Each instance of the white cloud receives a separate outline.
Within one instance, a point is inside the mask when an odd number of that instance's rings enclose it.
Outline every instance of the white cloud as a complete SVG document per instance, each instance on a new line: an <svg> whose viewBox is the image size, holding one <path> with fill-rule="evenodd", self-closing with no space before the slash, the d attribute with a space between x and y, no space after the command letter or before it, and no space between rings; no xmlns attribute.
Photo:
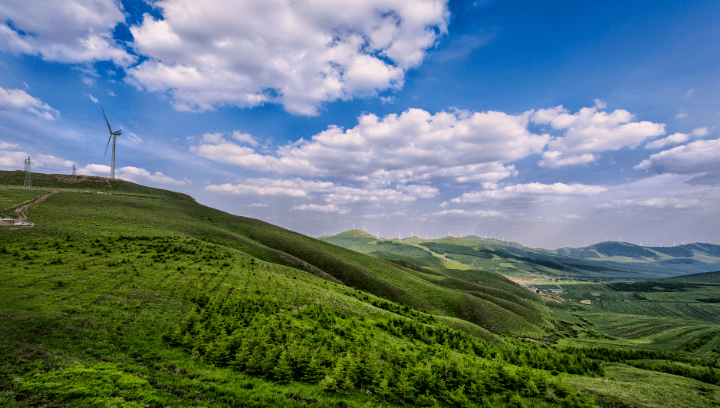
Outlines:
<svg viewBox="0 0 720 408"><path fill-rule="evenodd" d="M494 211L474 210L474 211L459 209L453 209L449 210L446 210L435 212L429 215L436 216L442 216L465 217L497 217L506 218L509 216L507 214L499 211Z"/></svg>
<svg viewBox="0 0 720 408"><path fill-rule="evenodd" d="M91 94L87 94L87 95L92 102L97 103L99 102L99 99L95 97Z"/></svg>
<svg viewBox="0 0 720 408"><path fill-rule="evenodd" d="M247 205L247 207L254 208L264 208L268 207L268 204L260 203L254 203Z"/></svg>
<svg viewBox="0 0 720 408"><path fill-rule="evenodd" d="M659 149L668 145L684 143L690 139L690 135L682 133L676 133L662 139L656 140L645 145L645 149Z"/></svg>
<svg viewBox="0 0 720 408"><path fill-rule="evenodd" d="M125 18L120 3L112 0L40 0L34 1L8 0L0 4L0 48L3 51L41 56L44 60L70 63L78 63L98 61L112 61L119 66L128 66L137 59L115 43L112 37L112 31L119 22L124 22Z"/></svg>
<svg viewBox="0 0 720 408"><path fill-rule="evenodd" d="M549 124L553 129L563 131L564 135L551 140L540 164L547 167L556 167L567 165L583 164L596 160L598 156L593 153L629 147L633 148L648 138L665 134L665 125L646 121L632 122L634 116L628 111L619 109L609 113L597 110L606 106L604 102L596 100L596 106L591 108L583 108L573 115L561 106L548 109L540 109L532 115L532 123L543 125Z"/></svg>
<svg viewBox="0 0 720 408"><path fill-rule="evenodd" d="M0 86L0 110L25 110L32 113L49 120L53 120L59 116L59 112L40 100L31 96L23 90L19 89L5 89Z"/></svg>
<svg viewBox="0 0 720 408"><path fill-rule="evenodd" d="M514 199L520 197L545 196L589 196L598 194L607 191L607 187L578 184L566 184L562 183L544 184L535 182L533 183L510 185L481 191L463 193L460 197L452 199L451 202L456 203L477 203L495 200L499 200Z"/></svg>
<svg viewBox="0 0 720 408"><path fill-rule="evenodd" d="M127 139L133 143L136 144L142 143L143 141L143 139L133 132L127 132Z"/></svg>
<svg viewBox="0 0 720 408"><path fill-rule="evenodd" d="M233 139L243 143L246 143L254 147L258 146L260 144L259 143L252 135L235 131L234 131L232 135Z"/></svg>
<svg viewBox="0 0 720 408"><path fill-rule="evenodd" d="M433 198L439 194L439 189L434 187L423 185L398 185L397 188L398 190L406 192L411 195L420 198Z"/></svg>
<svg viewBox="0 0 720 408"><path fill-rule="evenodd" d="M0 142L0 167L6 170L20 170L24 168L24 160L26 160L29 155L28 153L21 151L13 150L18 148L17 145L4 142Z"/></svg>
<svg viewBox="0 0 720 408"><path fill-rule="evenodd" d="M320 103L376 95L378 91L401 88L407 70L420 64L426 52L446 30L449 17L446 1L424 0L409 2L401 0L352 0L340 2L309 0L300 2L279 0L250 0L241 2L174 0L162 0L152 4L161 12L163 18L158 21L146 13L140 26L131 27L135 50L149 59L127 71L131 82L152 92L169 92L176 109L183 111L204 111L220 106L253 107L267 102L280 103L290 112L302 115L317 115Z"/></svg>
<svg viewBox="0 0 720 408"><path fill-rule="evenodd" d="M40 154L31 154L27 152L19 150L20 146L16 144L0 141L0 167L7 169L15 169L19 170L24 169L25 160L29 157L31 158L31 168L33 171L50 172L56 173L61 169L67 169L68 173L72 168L73 162L52 155Z"/></svg>
<svg viewBox="0 0 720 408"><path fill-rule="evenodd" d="M328 182L322 182L308 181L300 179L284 180L276 180L264 178L258 178L256 179L247 179L242 183L234 185L229 183L221 185L210 185L203 188L207 191L219 193L239 195L262 196L295 197L307 197L312 193L329 191L335 184Z"/></svg>
<svg viewBox="0 0 720 408"><path fill-rule="evenodd" d="M303 205L295 206L289 209L292 211L310 211L326 213L333 213L346 214L351 210L347 209L340 208L332 204L328 205L304 204Z"/></svg>
<svg viewBox="0 0 720 408"><path fill-rule="evenodd" d="M144 169L131 166L124 167L115 169L115 177L124 180L141 184L149 182L154 183L170 185L189 185L193 182L185 177L183 180L177 180L165 175L161 172L151 173ZM91 175L103 177L110 177L111 166L96 164L90 164L82 168L78 169L78 174Z"/></svg>
<svg viewBox="0 0 720 408"><path fill-rule="evenodd" d="M0 140L0 150L13 149L19 148L19 145L3 141Z"/></svg>
<svg viewBox="0 0 720 408"><path fill-rule="evenodd" d="M701 128L697 128L692 131L691 134L694 137L703 137L709 134L709 130L708 127L703 127Z"/></svg>
<svg viewBox="0 0 720 408"><path fill-rule="evenodd" d="M545 167L558 167L568 165L586 164L595 161L596 157L594 154L588 153L580 155L568 157L562 157L562 153L559 151L547 151L542 154L542 159L539 163L540 166Z"/></svg>
<svg viewBox="0 0 720 408"><path fill-rule="evenodd" d="M372 114L365 114L358 119L358 125L348 130L333 126L311 138L280 147L271 155L259 154L253 149L230 142L218 135L203 136L206 143L191 147L192 152L212 160L255 170L308 177L325 176L377 186L386 186L391 184L453 180L461 183L495 181L517 174L514 166L505 166L504 162L520 159L541 151L550 138L548 135L537 135L526 130L531 112L511 116L501 112L472 113L465 111L429 113L420 109L410 109L399 115L393 114L380 118Z"/></svg>
<svg viewBox="0 0 720 408"><path fill-rule="evenodd" d="M682 111L675 115L675 118L679 119L683 119L688 117L690 115L686 112Z"/></svg>
<svg viewBox="0 0 720 408"><path fill-rule="evenodd" d="M649 159L644 160L634 168L641 169L652 170L658 173L692 174L705 173L720 173L720 139L714 140L701 140L693 142L651 155Z"/></svg>
<svg viewBox="0 0 720 408"><path fill-rule="evenodd" d="M615 208L638 207L665 208L678 208L676 209L687 208L700 207L703 205L701 200L692 198L659 197L654 197L650 198L641 198L621 199L613 200L607 203L603 203L597 206L603 208Z"/></svg>
<svg viewBox="0 0 720 408"><path fill-rule="evenodd" d="M685 97L688 99L690 99L692 96L694 92L694 90L693 89L689 89L685 94Z"/></svg>
<svg viewBox="0 0 720 408"><path fill-rule="evenodd" d="M261 197L265 196L280 197L291 199L317 199L323 201L326 205L364 207L379 207L391 205L404 205L414 202L417 198L394 189L360 188L337 185L331 182L309 181L298 178L283 180L279 180L264 178L248 178L237 184L209 185L203 188L207 191L217 193Z"/></svg>

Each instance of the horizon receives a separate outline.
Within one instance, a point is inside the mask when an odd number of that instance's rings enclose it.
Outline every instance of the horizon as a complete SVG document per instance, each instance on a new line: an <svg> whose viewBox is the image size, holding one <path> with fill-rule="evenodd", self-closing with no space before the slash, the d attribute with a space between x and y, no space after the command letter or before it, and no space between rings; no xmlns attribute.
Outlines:
<svg viewBox="0 0 720 408"><path fill-rule="evenodd" d="M411 235L400 238L385 237L374 235L372 233L359 229L355 228L332 234L325 233L322 235L312 237L315 238L333 237L344 233L357 231L366 233L378 240L396 240L401 241L414 238L430 241L446 238L453 238L460 239L472 237L484 240L491 240L512 244L517 244L529 248L538 248L552 250L556 250L565 248L576 249L583 248L606 243L617 243L626 244L648 248L670 248L682 246L699 245L717 245L705 242L683 242L679 244L675 242L671 245L665 245L662 243L658 246L649 246L638 243L629 242L622 240L605 240L592 243L589 244L585 243L581 246L570 246L568 245L560 247L552 248L532 247L524 245L516 240L505 239L504 237L494 237L480 236L473 234L458 236L449 235L437 237L424 237L415 235Z"/></svg>
<svg viewBox="0 0 720 408"><path fill-rule="evenodd" d="M102 157L109 135L101 107L113 129L123 131L117 139L116 178L189 194L202 204L316 237L358 225L384 236L415 234L444 237L447 232L508 239L532 248L581 248L591 242L623 242L655 248L681 242L720 244L720 79L719 26L715 1L607 2L600 4L531 3L515 1L420 1L410 4L393 0L331 4L245 1L241 4L209 3L189 11L184 0L143 1L63 0L42 6L26 3L0 6L0 170L22 170L29 155L35 172L70 174L75 164L79 174L109 177L111 156Z"/></svg>

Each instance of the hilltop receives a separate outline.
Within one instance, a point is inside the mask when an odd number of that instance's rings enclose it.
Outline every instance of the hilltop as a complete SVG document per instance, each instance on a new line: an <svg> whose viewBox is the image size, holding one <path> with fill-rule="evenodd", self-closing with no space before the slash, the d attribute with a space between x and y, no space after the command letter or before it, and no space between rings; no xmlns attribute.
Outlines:
<svg viewBox="0 0 720 408"><path fill-rule="evenodd" d="M51 190L58 189L64 191L74 191L95 193L99 192L115 194L128 194L162 198L195 201L192 197L186 194L150 187L119 179L111 179L103 177L83 175L72 176L64 174L31 173L31 189L38 190ZM23 187L27 172L18 170L16 171L0 171L0 185L7 188L18 187Z"/></svg>

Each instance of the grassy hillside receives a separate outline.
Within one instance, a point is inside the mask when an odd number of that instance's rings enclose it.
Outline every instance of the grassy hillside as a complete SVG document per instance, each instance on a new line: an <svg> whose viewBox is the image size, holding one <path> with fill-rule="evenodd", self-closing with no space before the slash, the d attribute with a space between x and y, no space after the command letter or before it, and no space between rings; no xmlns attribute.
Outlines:
<svg viewBox="0 0 720 408"><path fill-rule="evenodd" d="M594 394L580 394L570 382L604 375L600 359L588 358L583 350L558 348L515 338L569 336L574 332L556 325L535 308L540 300L497 274L480 271L451 271L444 273L360 254L252 219L234 216L185 200L162 200L133 196L76 194L62 191L27 211L36 228L1 227L0 237L0 406L147 407L252 407L535 406L591 406L592 395L612 401L644 401L648 398L635 394L616 397L612 389L592 388ZM689 406L707 406L720 392L720 388L705 382L705 394L679 393Z"/></svg>
<svg viewBox="0 0 720 408"><path fill-rule="evenodd" d="M79 175L74 179L71 175L55 174L31 173L31 192L26 192L29 196L34 191L50 191L54 190L88 192L95 194L100 191L105 193L138 195L161 198L195 201L194 199L186 194L160 189L145 186L127 181L102 177ZM2 196L18 187L23 187L26 175L25 171L0 171L0 185L4 188ZM0 201L0 209L4 208L2 201Z"/></svg>
<svg viewBox="0 0 720 408"><path fill-rule="evenodd" d="M3 313L0 322L0 406L68 404L72 406L288 406L334 406L384 404L493 404L500 406L513 397L551 406L578 395L563 391L545 399L544 392L562 387L543 370L558 366L575 375L602 373L596 361L544 348L544 358L523 369L523 363L537 348L491 334L488 329L520 335L540 335L553 326L516 302L481 294L481 286L462 287L432 274L339 248L256 220L233 216L184 200L160 200L138 197L61 192L30 208L28 215L38 226L34 228L1 227L0 232L0 309ZM518 392L511 385L529 379L536 379L538 391ZM483 383L483 375L499 378L493 386ZM453 375L439 383L439 372Z"/></svg>
<svg viewBox="0 0 720 408"><path fill-rule="evenodd" d="M692 283L714 285L720 285L720 271L716 271L710 272L684 275L665 279L662 281L669 282L673 282Z"/></svg>

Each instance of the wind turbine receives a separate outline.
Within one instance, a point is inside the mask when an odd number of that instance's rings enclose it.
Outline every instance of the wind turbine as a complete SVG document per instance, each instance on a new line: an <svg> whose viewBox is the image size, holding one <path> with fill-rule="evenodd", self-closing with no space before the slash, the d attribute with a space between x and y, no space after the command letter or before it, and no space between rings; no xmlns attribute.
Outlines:
<svg viewBox="0 0 720 408"><path fill-rule="evenodd" d="M112 131L111 127L108 120L103 108L101 107L103 111L109 131L110 135L106 146L106 150L104 156L105 157L107 153L107 150L109 146L110 140L112 137L113 143L112 155L111 162L111 179L114 179L115 163L115 154L116 136L122 135L120 130L116 131Z"/></svg>

